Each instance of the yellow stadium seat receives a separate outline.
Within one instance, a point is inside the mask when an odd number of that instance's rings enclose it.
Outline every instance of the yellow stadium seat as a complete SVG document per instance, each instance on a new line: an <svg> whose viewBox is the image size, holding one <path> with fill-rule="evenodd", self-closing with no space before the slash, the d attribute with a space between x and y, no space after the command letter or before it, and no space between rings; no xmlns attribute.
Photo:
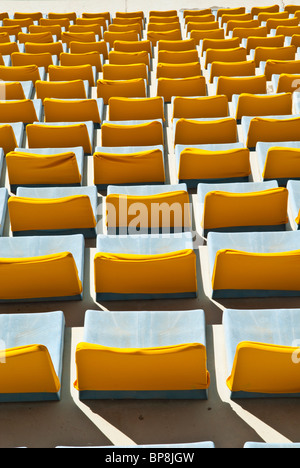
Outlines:
<svg viewBox="0 0 300 468"><path fill-rule="evenodd" d="M277 89L274 89L274 92L279 93L292 93L298 90L299 89L300 81L300 73L298 74L299 75L282 73L283 74L280 74L278 82Z"/></svg>
<svg viewBox="0 0 300 468"><path fill-rule="evenodd" d="M266 23L268 31L268 33L271 33L271 30L275 30L280 26L286 26L286 27L290 26L294 26L294 27L299 25L299 18L276 19L271 19L268 19Z"/></svg>
<svg viewBox="0 0 300 468"><path fill-rule="evenodd" d="M267 37L268 33L267 28L265 27L243 28L245 27L237 27L233 29L232 36L234 37L238 37L241 41L243 38L254 37Z"/></svg>
<svg viewBox="0 0 300 468"><path fill-rule="evenodd" d="M53 37L51 33L49 32L43 32L41 33L19 33L18 38L18 42L21 43L42 43L52 43L53 41Z"/></svg>
<svg viewBox="0 0 300 468"><path fill-rule="evenodd" d="M134 52L121 52L113 50L109 52L108 57L108 64L125 65L140 63L144 63L148 66L148 70L150 70L150 56L148 52L143 50L144 51Z"/></svg>
<svg viewBox="0 0 300 468"><path fill-rule="evenodd" d="M163 152L160 148L146 149L129 153L119 152L117 148L115 152L107 152L104 147L102 150L97 149L93 156L94 168L94 182L98 189L102 190L106 189L109 184L163 184L165 181L164 157Z"/></svg>
<svg viewBox="0 0 300 468"><path fill-rule="evenodd" d="M260 24L258 20L242 21L241 21L229 20L226 27L226 35L229 35L229 33L234 31L234 29L239 28L255 28L260 26ZM233 36L234 38L234 33Z"/></svg>
<svg viewBox="0 0 300 468"><path fill-rule="evenodd" d="M119 32L121 33L126 32L130 32L134 31L138 33L140 40L141 38L142 32L142 28L140 23L135 23L127 25L110 24L108 30L110 32Z"/></svg>
<svg viewBox="0 0 300 468"><path fill-rule="evenodd" d="M253 36L247 38L247 42L246 49L248 54L249 54L251 50L255 50L258 47L283 47L284 45L285 39L284 35L277 35L275 36L257 37Z"/></svg>
<svg viewBox="0 0 300 468"><path fill-rule="evenodd" d="M246 144L248 148L255 148L258 141L268 142L281 141L300 141L300 118L296 116L291 115L290 118L281 119L262 117L252 117L248 131L247 140Z"/></svg>
<svg viewBox="0 0 300 468"><path fill-rule="evenodd" d="M100 54L97 52L75 53L76 54L70 53L62 52L60 56L60 65L64 67L71 66L71 67L76 66L86 65L90 65L96 69L97 73L102 72L102 63Z"/></svg>
<svg viewBox="0 0 300 468"><path fill-rule="evenodd" d="M196 45L194 40L192 39L181 39L183 40L175 41L159 40L157 45L158 47L158 52L163 51L175 51L173 52L186 51L194 50L196 49Z"/></svg>
<svg viewBox="0 0 300 468"><path fill-rule="evenodd" d="M210 83L213 83L214 77L243 76L254 76L256 72L255 62L251 60L247 61L237 62L213 62L211 66L210 79Z"/></svg>
<svg viewBox="0 0 300 468"><path fill-rule="evenodd" d="M143 78L137 78L139 79L123 80L105 80L101 79L97 81L97 97L103 99L105 105L109 104L109 99L112 97L147 97L147 84Z"/></svg>
<svg viewBox="0 0 300 468"><path fill-rule="evenodd" d="M128 98L112 97L109 101L109 106L108 110L109 114L109 120L113 121L130 120L153 120L158 119L165 120L164 111L164 103L163 98L159 97L151 97L142 99L132 98Z"/></svg>
<svg viewBox="0 0 300 468"><path fill-rule="evenodd" d="M13 100L15 101L20 100L24 100L26 99L23 87L21 83L19 82L0 82L0 91L1 99L4 100Z"/></svg>
<svg viewBox="0 0 300 468"><path fill-rule="evenodd" d="M217 19L221 18L224 14L236 15L245 14L246 12L246 8L244 7L238 7L236 8L219 8L217 11Z"/></svg>
<svg viewBox="0 0 300 468"><path fill-rule="evenodd" d="M158 41L162 40L166 40L173 41L171 40L178 41L182 39L181 29L174 29L176 30L166 31L151 31L147 32L147 39L150 40L154 47L155 46L156 46Z"/></svg>
<svg viewBox="0 0 300 468"><path fill-rule="evenodd" d="M151 42L147 40L141 40L139 41L115 41L114 44L114 51L121 52L131 53L142 52L147 52L150 56L151 59L153 57L153 53L152 46Z"/></svg>
<svg viewBox="0 0 300 468"><path fill-rule="evenodd" d="M195 145L219 143L235 143L237 140L237 124L235 119L227 117L222 119L198 121L190 119L178 119L175 125L174 134L174 145Z"/></svg>
<svg viewBox="0 0 300 468"><path fill-rule="evenodd" d="M77 15L76 12L59 13L53 12L49 12L48 14L48 18L51 19L57 20L58 19L68 18L70 22L76 22Z"/></svg>
<svg viewBox="0 0 300 468"><path fill-rule="evenodd" d="M206 30L202 30L204 31L197 30L191 31L190 36L191 39L193 39L196 45L199 45L200 41L208 38L211 39L225 39L225 32L223 28L218 28L220 29Z"/></svg>
<svg viewBox="0 0 300 468"><path fill-rule="evenodd" d="M22 12L15 12L14 15L14 19L30 18L34 21L39 21L43 16L44 15L40 12L26 12L28 13Z"/></svg>
<svg viewBox="0 0 300 468"><path fill-rule="evenodd" d="M0 138L1 146L3 150L5 155L19 146L17 142L15 133L13 128L12 125L6 124L4 125L0 125Z"/></svg>
<svg viewBox="0 0 300 468"><path fill-rule="evenodd" d="M36 81L35 85L36 91L36 95L37 99L41 99L43 102L45 98L68 99L86 99L87 97L86 91L83 80L74 80L72 81L64 81L60 82L50 81Z"/></svg>
<svg viewBox="0 0 300 468"><path fill-rule="evenodd" d="M87 33L91 32L95 34L98 39L101 40L102 38L102 31L101 26L97 24L83 25L76 24L74 25L70 25L69 30L70 33Z"/></svg>
<svg viewBox="0 0 300 468"><path fill-rule="evenodd" d="M194 63L173 64L167 63L168 64L162 63L158 63L157 67L157 71L156 78L185 78L199 76L201 75L201 66L199 61Z"/></svg>
<svg viewBox="0 0 300 468"><path fill-rule="evenodd" d="M84 122L91 121L96 124L101 124L102 120L102 109L96 99L80 99L70 100L49 98L45 98L43 102L44 108L45 122Z"/></svg>
<svg viewBox="0 0 300 468"><path fill-rule="evenodd" d="M211 14L212 12L211 8L207 8L205 9L194 9L190 10L188 9L184 9L183 14L184 19L187 16L198 16Z"/></svg>
<svg viewBox="0 0 300 468"><path fill-rule="evenodd" d="M31 81L34 83L41 78L38 67L37 65L29 65L25 66L12 66L8 67L4 66L0 66L0 79L4 81Z"/></svg>
<svg viewBox="0 0 300 468"><path fill-rule="evenodd" d="M194 63L200 60L199 59L198 51L195 49L187 51L168 51L162 50L158 51L158 55L157 62L167 64L167 63L172 64L177 64Z"/></svg>
<svg viewBox="0 0 300 468"><path fill-rule="evenodd" d="M258 14L263 12L270 13L278 13L280 8L278 4L273 4L275 5L267 6L258 7L260 6L254 6L251 8L251 12L253 16L258 16Z"/></svg>
<svg viewBox="0 0 300 468"><path fill-rule="evenodd" d="M296 46L284 46L282 47L256 47L254 55L254 59L257 67L259 66L260 62L265 62L268 60L291 60L289 61L295 60L296 52Z"/></svg>
<svg viewBox="0 0 300 468"><path fill-rule="evenodd" d="M57 153L57 152L45 154L39 152L20 151L11 149L6 156L8 177L12 192L15 193L18 187L22 186L33 187L41 187L76 186L80 186L82 181L82 176L80 172L75 152L66 150L66 152Z"/></svg>
<svg viewBox="0 0 300 468"><path fill-rule="evenodd" d="M67 18L58 18L54 19L46 18L41 18L39 22L40 25L46 27L53 26L58 27L56 26L60 26L60 28L65 28L65 31L68 31L70 26L70 20ZM34 27L32 26L30 26L30 29Z"/></svg>
<svg viewBox="0 0 300 468"><path fill-rule="evenodd" d="M151 10L149 12L149 18L154 17L173 17L178 15L177 10L167 10L163 11Z"/></svg>
<svg viewBox="0 0 300 468"><path fill-rule="evenodd" d="M92 52L96 52L101 55L103 55L103 59L106 60L108 59L108 50L107 43L104 41L92 42L83 43L85 42L79 42L73 41L75 42L70 42L69 46L69 50L71 54L84 54Z"/></svg>
<svg viewBox="0 0 300 468"><path fill-rule="evenodd" d="M125 124L116 124L112 122L104 122L101 129L101 136L102 146L107 147L130 146L151 146L164 145L164 141L163 128L161 122L155 120L144 123L132 124L131 123Z"/></svg>
<svg viewBox="0 0 300 468"><path fill-rule="evenodd" d="M104 41L105 41L109 44L110 48L114 48L114 42L118 40L119 42L120 40L127 41L138 41L139 39L139 35L136 31L118 32L105 31L104 34Z"/></svg>
<svg viewBox="0 0 300 468"><path fill-rule="evenodd" d="M289 17L289 13L285 11L281 12L260 12L258 15L258 20L260 23L261 24L263 22L267 22L268 19L288 19Z"/></svg>
<svg viewBox="0 0 300 468"><path fill-rule="evenodd" d="M99 25L105 32L108 28L107 21L104 17L98 17L94 18L77 18L76 21L76 25L81 25L85 26L94 25Z"/></svg>
<svg viewBox="0 0 300 468"><path fill-rule="evenodd" d="M103 65L103 80L113 80L122 81L134 79L142 78L148 82L149 76L148 70L146 65L142 63L141 64L137 63L138 64L131 64L126 66L122 65L106 64Z"/></svg>
<svg viewBox="0 0 300 468"><path fill-rule="evenodd" d="M247 61L247 53L245 48L241 47L239 47L232 49L207 49L205 59L205 67L206 69L210 63L214 62L243 62Z"/></svg>
<svg viewBox="0 0 300 468"><path fill-rule="evenodd" d="M3 21L3 25L4 27L9 26L18 26L22 28L28 28L29 26L34 24L33 20L30 18L14 19L8 18L4 18Z"/></svg>
<svg viewBox="0 0 300 468"><path fill-rule="evenodd" d="M202 43L202 47L201 54L203 56L205 52L209 49L231 49L239 47L241 42L239 38L237 37L233 37L235 38L219 39L208 39L210 38L203 39Z"/></svg>
<svg viewBox="0 0 300 468"><path fill-rule="evenodd" d="M63 53L63 46L62 44L59 40L58 42L46 43L41 43L43 44L37 43L31 43L29 42L25 44L25 52L31 54L35 54L49 53L53 56L55 55L60 58L60 54Z"/></svg>
<svg viewBox="0 0 300 468"><path fill-rule="evenodd" d="M11 55L12 65L14 66L18 66L35 65L38 67L44 67L47 73L50 65L53 65L53 61L51 53L47 52L43 53L24 53L16 52Z"/></svg>
<svg viewBox="0 0 300 468"><path fill-rule="evenodd" d="M54 25L56 24L52 25L33 25L29 27L29 33L32 34L49 33L53 36L56 36L57 40L60 41L62 28L60 25Z"/></svg>
<svg viewBox="0 0 300 468"><path fill-rule="evenodd" d="M90 86L95 86L95 81L93 69L92 65L86 64L88 65L70 66L60 66L50 65L48 70L49 74L49 81L70 81L79 79L88 81Z"/></svg>
<svg viewBox="0 0 300 468"><path fill-rule="evenodd" d="M157 81L157 96L163 97L166 103L170 102L173 96L207 96L207 90L205 77L201 75L201 76L192 77L180 79L164 78L159 78Z"/></svg>
<svg viewBox="0 0 300 468"><path fill-rule="evenodd" d="M61 33L61 41L66 44L69 47L70 42L75 42L73 41L80 42L96 42L96 36L94 32L81 32L79 33L66 31Z"/></svg>
<svg viewBox="0 0 300 468"><path fill-rule="evenodd" d="M264 72L268 81L272 80L272 75L275 74L280 74L284 73L293 74L299 74L300 72L300 60L272 60L270 59L266 61L265 69Z"/></svg>
<svg viewBox="0 0 300 468"><path fill-rule="evenodd" d="M7 55L11 56L11 54L15 52L19 52L19 47L17 42L11 42L7 41L9 42L0 43L0 52L1 56L3 56Z"/></svg>
<svg viewBox="0 0 300 468"><path fill-rule="evenodd" d="M23 99L25 100L13 101L0 101L0 122L3 123L18 122L22 122L26 124L35 122L39 120L37 114L33 101L29 99Z"/></svg>
<svg viewBox="0 0 300 468"><path fill-rule="evenodd" d="M256 95L244 93L239 95L235 116L238 121L244 116L249 116L284 115L292 114L293 109L293 105L292 94L288 93L271 95Z"/></svg>
<svg viewBox="0 0 300 468"><path fill-rule="evenodd" d="M189 119L198 118L221 117L228 117L228 98L224 95L216 95L218 96L196 97L193 98L176 96L173 100L173 104L172 119L177 119L182 118Z"/></svg>
<svg viewBox="0 0 300 468"><path fill-rule="evenodd" d="M250 13L245 13L243 14L238 14L240 15L234 14L236 15L228 14L223 14L221 18L221 26L224 27L228 22L232 20L235 21L250 21L253 19L253 15Z"/></svg>
<svg viewBox="0 0 300 468"><path fill-rule="evenodd" d="M251 232L258 230L285 230L288 219L288 190L283 187L270 187L268 184L265 188L263 183L248 183L238 184L214 184L210 185L202 184L198 185L198 193L199 203L201 207L201 226L204 237L207 237L209 232L238 232L242 231Z"/></svg>
<svg viewBox="0 0 300 468"><path fill-rule="evenodd" d="M85 154L92 154L92 142L91 142L87 126L85 123L78 123L62 125L50 124L40 124L33 124L27 125L26 129L28 144L29 148L67 148L80 146L83 147Z"/></svg>
<svg viewBox="0 0 300 468"><path fill-rule="evenodd" d="M251 174L250 157L250 153L248 148L235 148L215 150L209 150L197 148L189 148L187 147L180 152L178 168L178 182L185 182L189 188L197 188L199 183L211 183L248 182Z"/></svg>
<svg viewBox="0 0 300 468"><path fill-rule="evenodd" d="M214 30L216 30L220 28L219 24L217 21L214 21L210 22L192 22L188 23L187 28L187 33L191 33L193 31Z"/></svg>

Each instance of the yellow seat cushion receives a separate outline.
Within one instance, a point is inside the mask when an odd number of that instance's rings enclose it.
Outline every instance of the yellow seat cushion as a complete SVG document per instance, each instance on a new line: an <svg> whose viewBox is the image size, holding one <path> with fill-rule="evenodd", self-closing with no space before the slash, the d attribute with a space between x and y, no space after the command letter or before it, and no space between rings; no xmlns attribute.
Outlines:
<svg viewBox="0 0 300 468"><path fill-rule="evenodd" d="M300 177L300 150L297 148L292 148L276 147L276 142L273 148L269 148L266 159L262 175L264 179L291 178L296 178Z"/></svg>
<svg viewBox="0 0 300 468"><path fill-rule="evenodd" d="M247 148L224 150L226 151L214 151L202 150L194 148L187 148L181 152L178 176L178 180L197 179L222 179L241 178L248 177L251 172L249 151Z"/></svg>
<svg viewBox="0 0 300 468"><path fill-rule="evenodd" d="M207 49L206 53L205 64L206 69L210 63L215 62L242 62L247 60L247 53L245 48L241 47L230 49Z"/></svg>
<svg viewBox="0 0 300 468"><path fill-rule="evenodd" d="M157 83L157 96L163 97L166 103L170 102L173 96L207 96L206 79L202 74L198 76L183 78L158 78Z"/></svg>
<svg viewBox="0 0 300 468"><path fill-rule="evenodd" d="M43 102L45 98L63 99L86 99L87 97L85 88L83 80L65 81L60 82L50 81L44 81L38 80L35 85L36 91L36 95L37 99L41 99Z"/></svg>
<svg viewBox="0 0 300 468"><path fill-rule="evenodd" d="M151 120L160 119L165 120L164 111L164 103L162 97L138 98L132 98L112 97L109 101L109 120L113 121L128 120Z"/></svg>
<svg viewBox="0 0 300 468"><path fill-rule="evenodd" d="M217 95L215 96L198 97L192 98L179 96L174 98L173 103L173 110L172 119L177 118L184 118L188 119L191 118L226 117L228 116L228 100L226 96L222 95Z"/></svg>
<svg viewBox="0 0 300 468"><path fill-rule="evenodd" d="M292 114L293 108L293 102L291 93L280 94L260 96L243 93L239 97L236 112L236 119L240 119L244 116L275 115L285 115Z"/></svg>
<svg viewBox="0 0 300 468"><path fill-rule="evenodd" d="M237 140L237 124L235 119L229 118L228 119L224 119L209 121L200 121L185 119L179 119L176 124L175 136L174 141L174 145L180 144L189 145L217 143L235 143Z"/></svg>
<svg viewBox="0 0 300 468"><path fill-rule="evenodd" d="M249 149L255 147L257 142L260 141L270 142L277 141L299 141L300 137L300 118L295 117L291 116L291 118L282 120L280 119L271 119L260 117L255 117L251 120L248 132L246 145Z"/></svg>
<svg viewBox="0 0 300 468"><path fill-rule="evenodd" d="M112 97L137 97L141 98L146 97L146 84L144 78L136 78L138 79L122 80L109 80L99 79L97 82L97 97L103 99L105 105L109 104L109 99Z"/></svg>
<svg viewBox="0 0 300 468"><path fill-rule="evenodd" d="M255 75L257 76L236 77L220 76L218 79L216 95L226 95L230 102L233 94L252 93L251 94L267 94L267 80L265 75Z"/></svg>
<svg viewBox="0 0 300 468"><path fill-rule="evenodd" d="M179 79L199 76L201 75L201 66L199 60L198 62L192 63L172 64L158 63L156 70L157 78L170 78L172 79L181 78Z"/></svg>
<svg viewBox="0 0 300 468"><path fill-rule="evenodd" d="M298 350L295 347L283 346L267 343L263 343L242 341L237 345L236 352L231 373L226 382L228 387L232 391L237 391L254 392L272 394L278 394L299 393L300 390L298 369L293 360L293 354Z"/></svg>
<svg viewBox="0 0 300 468"><path fill-rule="evenodd" d="M71 66L62 66L50 65L48 70L49 74L49 81L69 81L81 79L81 80L85 80L89 82L89 86L95 86L95 83L93 69L89 63L85 65Z"/></svg>
<svg viewBox="0 0 300 468"><path fill-rule="evenodd" d="M4 125L0 125L0 143L1 147L3 150L5 155L11 151L12 151L18 146L17 143L15 135L12 126L8 124Z"/></svg>
<svg viewBox="0 0 300 468"><path fill-rule="evenodd" d="M0 394L27 393L42 393L46 392L53 393L57 393L61 387L59 379L55 371L52 360L47 347L39 344L34 344L30 345L11 348L0 351L0 359L3 364L5 359L5 365L0 366Z"/></svg>
<svg viewBox="0 0 300 468"><path fill-rule="evenodd" d="M213 229L231 227L258 226L276 226L285 225L288 221L287 210L288 192L286 188L277 188L259 192L245 193L231 193L224 191L212 191L205 195L202 223L203 229Z"/></svg>
<svg viewBox="0 0 300 468"><path fill-rule="evenodd" d="M134 125L120 125L107 122L103 123L101 131L102 135L102 146L108 147L129 146L145 146L164 145L164 138L162 124L158 121L150 121L150 122Z"/></svg>
<svg viewBox="0 0 300 468"><path fill-rule="evenodd" d="M293 74L300 74L300 60L276 60L268 59L265 66L265 70L264 72L268 81L272 80L272 75L274 74L278 74L280 75L284 73Z"/></svg>
<svg viewBox="0 0 300 468"><path fill-rule="evenodd" d="M41 79L38 67L37 65L30 65L26 66L0 66L0 79L4 81L31 81L35 84L36 81Z"/></svg>
<svg viewBox="0 0 300 468"><path fill-rule="evenodd" d="M159 150L149 150L143 152L127 154L94 153L94 183L97 185L101 185L131 183L143 183L148 182L163 183L165 180L165 175L163 159L163 153Z"/></svg>
<svg viewBox="0 0 300 468"><path fill-rule="evenodd" d="M60 55L60 65L65 67L68 66L73 66L90 65L95 68L98 73L102 72L102 65L101 58L99 53L95 51L91 52L81 53L68 53L62 52Z"/></svg>
<svg viewBox="0 0 300 468"><path fill-rule="evenodd" d="M194 250L184 250L165 254L149 255L135 255L123 254L101 253L96 254L94 261L95 275L95 289L97 293L105 292L127 294L173 294L191 292L197 291L197 285L195 255Z"/></svg>
<svg viewBox="0 0 300 468"><path fill-rule="evenodd" d="M74 123L74 125L50 125L36 124L27 126L26 130L29 148L52 148L59 147L57 148L82 146L86 154L91 154L92 148L87 127L84 123Z"/></svg>
<svg viewBox="0 0 300 468"><path fill-rule="evenodd" d="M87 195L80 195L51 199L28 198L15 196L9 199L8 206L10 217L12 232L21 231L50 230L81 229L94 228L96 225L95 217L91 206L90 199Z"/></svg>
<svg viewBox="0 0 300 468"><path fill-rule="evenodd" d="M207 389L210 383L210 377L206 367L206 351L205 346L199 343L184 344L166 347L144 348L109 348L104 346L81 342L76 349L76 361L77 377L74 385L77 390L119 391L184 390Z"/></svg>
<svg viewBox="0 0 300 468"><path fill-rule="evenodd" d="M48 67L53 64L52 56L51 53L47 52L43 53L24 53L14 52L11 56L12 66L18 66L35 65L38 67L44 67L46 71L47 73L48 71Z"/></svg>
<svg viewBox="0 0 300 468"><path fill-rule="evenodd" d="M32 123L38 120L35 108L32 100L28 99L13 101L0 101L0 122L15 122Z"/></svg>
<svg viewBox="0 0 300 468"><path fill-rule="evenodd" d="M165 228L191 228L191 223L189 206L189 197L187 191L175 191L155 195L143 196L132 196L112 194L107 195L106 200L106 223L109 228L126 227L135 226L134 222L138 218L139 227L148 229ZM139 216L138 217L136 207L138 207Z"/></svg>
<svg viewBox="0 0 300 468"><path fill-rule="evenodd" d="M298 273L300 264L300 250L295 251L275 253L252 253L235 250L223 249L217 252L213 271L212 284L213 290L243 290L300 291L300 281Z"/></svg>
<svg viewBox="0 0 300 468"><path fill-rule="evenodd" d="M0 300L13 300L43 298L52 298L68 296L76 296L82 293L82 285L78 275L78 271L72 254L68 252L28 258L4 258L0 259L0 270L2 273L3 279L0 290Z"/></svg>
<svg viewBox="0 0 300 468"><path fill-rule="evenodd" d="M59 100L51 98L44 98L44 104L45 122L84 122L91 121L95 123L101 123L101 118L97 102L95 99L74 100L75 101L63 100Z"/></svg>
<svg viewBox="0 0 300 468"><path fill-rule="evenodd" d="M11 150L6 156L7 168L10 185L66 185L79 184L81 181L81 176L78 167L75 153L69 152L59 154L47 155L20 152Z"/></svg>
<svg viewBox="0 0 300 468"><path fill-rule="evenodd" d="M250 60L249 61L231 62L216 62L216 61L211 64L210 83L214 83L213 82L214 77L229 76L233 77L248 76L255 76L256 72L256 66L254 61Z"/></svg>

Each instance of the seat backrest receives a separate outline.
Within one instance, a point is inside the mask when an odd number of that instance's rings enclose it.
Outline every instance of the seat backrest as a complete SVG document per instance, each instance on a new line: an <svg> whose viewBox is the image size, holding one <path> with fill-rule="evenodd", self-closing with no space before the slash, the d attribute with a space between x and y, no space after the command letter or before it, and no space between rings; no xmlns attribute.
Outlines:
<svg viewBox="0 0 300 468"><path fill-rule="evenodd" d="M61 66L50 65L48 69L49 75L49 81L70 81L79 79L88 81L90 86L95 86L95 82L94 78L93 67L87 63L86 65L72 66Z"/></svg>
<svg viewBox="0 0 300 468"><path fill-rule="evenodd" d="M0 122L15 122L32 123L39 120L38 119L35 108L32 100L28 99L16 101L0 101Z"/></svg>
<svg viewBox="0 0 300 468"><path fill-rule="evenodd" d="M136 99L116 97L112 97L109 101L109 120L113 121L128 120L148 120L160 119L165 120L164 113L164 100L160 97L152 97L141 99Z"/></svg>
<svg viewBox="0 0 300 468"><path fill-rule="evenodd" d="M9 181L11 185L47 185L77 185L81 183L81 177L78 166L75 153L71 152L52 154L41 154L27 153L10 150L6 156Z"/></svg>
<svg viewBox="0 0 300 468"><path fill-rule="evenodd" d="M108 104L110 97L146 97L147 93L145 80L141 78L136 79L126 80L123 81L121 80L118 81L114 80L97 80L97 98L103 98L104 104Z"/></svg>
<svg viewBox="0 0 300 468"><path fill-rule="evenodd" d="M75 123L68 125L55 125L31 124L26 127L27 139L29 148L51 148L78 147L83 147L86 154L92 154L92 146L86 124L82 123Z"/></svg>

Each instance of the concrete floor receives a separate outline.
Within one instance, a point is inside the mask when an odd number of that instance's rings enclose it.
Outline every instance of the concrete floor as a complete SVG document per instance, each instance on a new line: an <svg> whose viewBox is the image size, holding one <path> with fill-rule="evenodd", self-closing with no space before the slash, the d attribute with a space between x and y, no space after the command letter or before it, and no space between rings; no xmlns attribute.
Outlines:
<svg viewBox="0 0 300 468"><path fill-rule="evenodd" d="M214 441L216 448L242 448L245 442L250 441L277 443L300 442L300 400L294 399L247 400L231 401L226 383L228 372L226 368L222 323L222 310L226 307L247 309L254 308L300 308L300 299L290 298L215 301L211 299L207 265L207 251L203 239L197 234L194 247L198 257L198 281L199 289L197 299L181 300L115 302L96 304L93 286L93 259L95 252L95 240L86 243L84 296L82 302L25 304L17 305L0 305L0 313L39 312L63 310L66 320L66 329L61 401L52 403L34 403L0 404L0 447L35 447L126 445L183 443L205 441ZM110 310L185 310L201 308L205 311L207 327L207 346L208 364L211 380L208 401L100 401L80 402L76 391L73 387L75 376L74 358L76 345L82 338L84 314L87 309ZM85 11L95 12L99 9L97 1L61 1L9 0L10 11ZM121 1L115 0L106 6L102 4L102 11L131 11L144 10L147 15L150 2L133 0ZM166 105L168 124L165 132L166 144L166 157L169 165L170 183L175 182L172 124L170 120L170 107ZM193 8L197 6L197 1L182 2L164 0L164 2L151 2L151 9L170 9ZM219 1L217 6L265 5L265 0L253 2L227 1ZM86 158L86 184L92 184L92 156ZM198 223L195 193L190 193L194 208L194 223L197 228ZM103 195L99 195L99 233L103 232L101 211ZM155 65L154 61L150 91L151 96L155 96ZM256 165L255 154L252 154L253 180L259 180ZM7 11L7 2L0 1L0 11ZM10 235L9 222L7 218L5 235ZM8 188L7 176L4 171L3 182ZM100 143L100 130L95 136ZM202 8L215 5L207 3Z"/></svg>

